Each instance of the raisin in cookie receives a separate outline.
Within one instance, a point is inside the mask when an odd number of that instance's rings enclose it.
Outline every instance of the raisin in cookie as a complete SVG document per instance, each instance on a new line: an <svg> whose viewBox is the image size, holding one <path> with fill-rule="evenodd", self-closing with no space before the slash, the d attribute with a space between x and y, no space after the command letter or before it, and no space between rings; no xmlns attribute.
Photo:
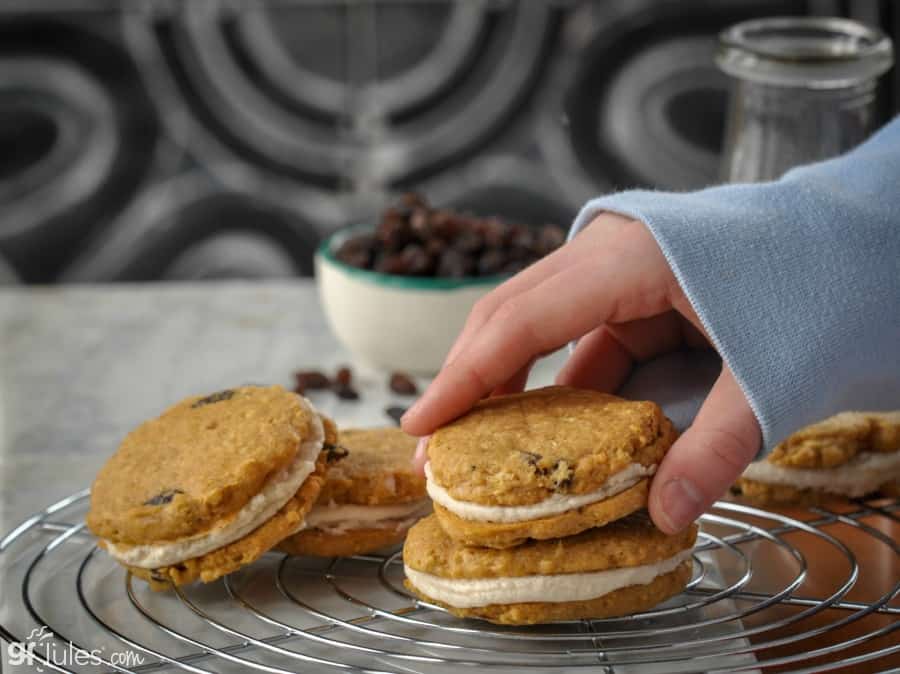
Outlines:
<svg viewBox="0 0 900 674"><path fill-rule="evenodd" d="M280 388L247 386L184 400L129 433L116 452L102 468L93 485L87 523L105 549L119 562L157 588L199 580L208 582L248 564L302 526L304 518L319 496L326 469L324 445L337 439L334 424L317 413L306 399Z"/></svg>
<svg viewBox="0 0 900 674"><path fill-rule="evenodd" d="M529 539L547 539L569 536L610 522L646 506L650 477L677 436L674 427L655 403L626 400L594 391L562 387L550 387L482 400L471 411L435 432L428 441L427 486L439 522L450 537L464 544L499 548L510 547Z"/></svg>
<svg viewBox="0 0 900 674"><path fill-rule="evenodd" d="M368 428L340 430L337 446L329 453L330 469L316 505L307 516L305 528L281 543L279 549L294 555L348 556L370 552L402 542L410 526L432 510L425 491L424 478L413 471L411 463L417 440L395 428Z"/></svg>

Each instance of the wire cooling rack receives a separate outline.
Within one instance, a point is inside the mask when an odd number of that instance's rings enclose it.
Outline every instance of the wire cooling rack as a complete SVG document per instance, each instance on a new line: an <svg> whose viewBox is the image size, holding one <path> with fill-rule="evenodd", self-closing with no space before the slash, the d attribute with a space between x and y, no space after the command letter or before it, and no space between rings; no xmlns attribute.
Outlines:
<svg viewBox="0 0 900 674"><path fill-rule="evenodd" d="M112 562L82 525L89 493L83 490L29 518L0 541L0 636L8 642L9 663L27 662L46 671L193 672L448 672L463 668L507 672L601 672L606 673L716 671L900 671L900 502L887 499L830 504L826 507L777 513L721 501L705 516L695 550L693 578L683 593L651 611L622 618L574 621L526 628L502 627L479 621L457 619L436 607L417 601L404 590L401 553L328 560L272 555L216 583L156 594Z"/></svg>

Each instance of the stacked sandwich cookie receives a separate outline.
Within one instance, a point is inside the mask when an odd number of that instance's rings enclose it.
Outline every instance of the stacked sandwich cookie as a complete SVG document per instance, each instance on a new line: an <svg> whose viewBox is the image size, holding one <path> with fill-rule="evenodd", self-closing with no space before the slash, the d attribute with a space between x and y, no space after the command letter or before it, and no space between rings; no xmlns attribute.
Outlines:
<svg viewBox="0 0 900 674"><path fill-rule="evenodd" d="M417 440L395 428L341 429L336 447L331 448L328 474L317 503L307 516L305 527L281 543L279 549L294 555L333 556L348 556L367 553L402 542L410 526L431 511L431 504L425 492L425 480L411 466Z"/></svg>
<svg viewBox="0 0 900 674"><path fill-rule="evenodd" d="M638 512L604 526L564 538L529 542L519 546L500 550L489 548L465 546L447 536L435 517L428 517L412 528L404 548L404 561L408 587L425 601L443 607L459 617L476 617L503 624L530 624L564 620L617 616L645 610L680 592L691 578L691 556L696 530L691 528L675 536L666 536L653 526L645 512Z"/></svg>
<svg viewBox="0 0 900 674"><path fill-rule="evenodd" d="M747 500L760 505L814 504L835 497L857 498L878 492L896 496L900 482L900 411L887 412L845 412L797 431L777 446L766 459L750 464L732 490Z"/></svg>
<svg viewBox="0 0 900 674"><path fill-rule="evenodd" d="M112 557L157 590L198 580L209 582L252 562L302 527L324 484L327 452L322 449L335 443L338 435L332 422L316 412L307 399L278 387L247 386L184 400L132 431L104 466L93 484L87 525Z"/></svg>
<svg viewBox="0 0 900 674"><path fill-rule="evenodd" d="M561 387L550 387L481 401L470 412L435 432L428 442L427 489L434 502L435 514L412 527L403 550L408 588L424 600L444 607L454 614L510 624L527 624L566 619L609 617L644 610L681 591L691 576L691 552L697 531L695 526L673 537L656 530L645 513L649 481L677 433L655 403L628 401L598 392Z"/></svg>

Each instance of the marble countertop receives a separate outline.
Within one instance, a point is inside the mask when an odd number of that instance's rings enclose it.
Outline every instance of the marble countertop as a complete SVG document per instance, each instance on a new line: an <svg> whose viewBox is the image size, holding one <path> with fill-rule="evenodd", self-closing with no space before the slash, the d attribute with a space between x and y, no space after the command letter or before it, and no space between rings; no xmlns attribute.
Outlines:
<svg viewBox="0 0 900 674"><path fill-rule="evenodd" d="M100 467L129 429L185 396L244 383L292 385L292 371L311 367L331 371L344 364L355 365L350 355L330 334L311 279L286 282L69 286L0 290L0 534L5 533L27 516L89 485ZM410 399L389 392L386 373L354 368L361 401L340 401L328 392L313 393L314 402L341 425L382 425L392 423L383 410L390 404L409 405ZM530 384L549 383L565 356L560 352L538 364Z"/></svg>

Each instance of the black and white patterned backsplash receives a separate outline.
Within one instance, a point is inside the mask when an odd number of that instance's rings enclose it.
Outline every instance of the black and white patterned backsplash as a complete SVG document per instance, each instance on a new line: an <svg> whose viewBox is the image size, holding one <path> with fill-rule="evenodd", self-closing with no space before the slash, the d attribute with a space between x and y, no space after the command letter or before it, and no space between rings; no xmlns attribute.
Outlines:
<svg viewBox="0 0 900 674"><path fill-rule="evenodd" d="M435 204L537 224L567 224L584 200L597 193L634 185L689 189L716 181L728 83L710 60L718 30L749 17L776 14L841 13L895 30L900 14L891 3L806 0L594 0L274 0L270 2L229 0L6 0L0 4L0 284L279 277L311 274L314 249L323 236L341 225L371 220L398 191L419 190ZM885 115L895 106L889 81L883 93Z"/></svg>

